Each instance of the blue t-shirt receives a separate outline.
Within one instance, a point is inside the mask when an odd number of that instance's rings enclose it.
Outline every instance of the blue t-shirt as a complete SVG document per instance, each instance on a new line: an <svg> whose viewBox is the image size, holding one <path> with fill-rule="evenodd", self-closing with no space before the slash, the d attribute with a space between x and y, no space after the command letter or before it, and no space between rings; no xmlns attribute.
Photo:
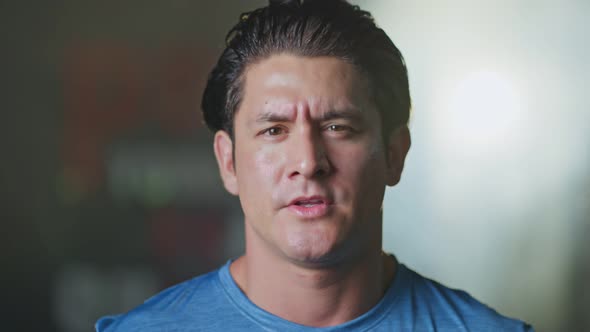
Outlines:
<svg viewBox="0 0 590 332"><path fill-rule="evenodd" d="M381 301L368 312L346 323L336 326L320 328L308 327L285 320L262 309L252 303L236 284L229 271L230 260L223 266L217 270L182 283L167 289L149 299L142 305L125 314L100 318L95 327L97 332L134 331L150 332L155 331L277 331L285 332L294 331L300 332L310 331L461 331L533 331L532 327L520 321L502 316L492 309L479 302L465 292L448 288L434 281L425 278L399 263L395 278Z"/></svg>

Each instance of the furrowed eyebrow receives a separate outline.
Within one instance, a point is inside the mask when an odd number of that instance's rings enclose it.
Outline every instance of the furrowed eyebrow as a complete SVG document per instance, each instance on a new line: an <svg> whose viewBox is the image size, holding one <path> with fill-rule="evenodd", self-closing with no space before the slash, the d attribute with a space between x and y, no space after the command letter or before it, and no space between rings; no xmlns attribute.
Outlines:
<svg viewBox="0 0 590 332"><path fill-rule="evenodd" d="M351 110L333 110L323 113L320 118L320 121L328 121L338 119L345 119L353 121L359 121L362 119L361 115L359 111L350 109Z"/></svg>
<svg viewBox="0 0 590 332"><path fill-rule="evenodd" d="M273 123L280 122L286 122L290 120L291 119L287 116L283 114L279 114L271 112L264 112L256 117L255 121L256 123L260 123L273 122Z"/></svg>
<svg viewBox="0 0 590 332"><path fill-rule="evenodd" d="M362 117L359 111L351 109L345 110L331 110L321 114L318 120L322 122L338 119L344 119L354 121L361 121ZM292 120L288 115L282 114L278 114L274 112L263 112L255 118L255 123L273 123L288 122Z"/></svg>

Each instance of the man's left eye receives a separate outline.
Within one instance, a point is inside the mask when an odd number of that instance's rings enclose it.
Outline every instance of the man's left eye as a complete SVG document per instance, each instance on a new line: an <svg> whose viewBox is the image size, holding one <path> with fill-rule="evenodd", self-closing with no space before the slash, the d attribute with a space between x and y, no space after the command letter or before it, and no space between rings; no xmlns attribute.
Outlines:
<svg viewBox="0 0 590 332"><path fill-rule="evenodd" d="M350 127L342 125L338 125L332 124L334 125L329 125L327 128L327 130L332 131L346 131L346 130L350 131L351 129Z"/></svg>

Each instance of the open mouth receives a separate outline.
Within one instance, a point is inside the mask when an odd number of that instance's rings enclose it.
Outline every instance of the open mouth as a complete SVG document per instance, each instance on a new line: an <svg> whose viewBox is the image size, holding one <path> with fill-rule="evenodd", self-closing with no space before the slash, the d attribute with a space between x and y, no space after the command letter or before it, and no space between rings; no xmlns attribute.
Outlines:
<svg viewBox="0 0 590 332"><path fill-rule="evenodd" d="M301 218L306 219L312 219L319 218L325 216L330 213L331 207L331 202L324 197L320 196L313 197L300 197L291 202L288 209Z"/></svg>
<svg viewBox="0 0 590 332"><path fill-rule="evenodd" d="M321 204L325 204L325 201L321 199L312 199L310 200L300 200L295 202L294 204L298 206L307 207L313 207Z"/></svg>

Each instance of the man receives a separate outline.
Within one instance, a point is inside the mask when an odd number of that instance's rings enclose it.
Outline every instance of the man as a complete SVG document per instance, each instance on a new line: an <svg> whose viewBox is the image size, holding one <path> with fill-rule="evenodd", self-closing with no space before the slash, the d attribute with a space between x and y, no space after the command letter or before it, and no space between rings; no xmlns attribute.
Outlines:
<svg viewBox="0 0 590 332"><path fill-rule="evenodd" d="M268 6L243 15L228 35L226 48L209 78L202 105L206 123L215 132L214 149L224 186L231 194L239 196L245 219L246 250L243 256L230 261L218 270L167 289L127 314L104 318L96 324L97 331L400 331L516 331L531 330L526 324L500 315L463 292L450 289L417 274L382 252L382 201L386 185L398 184L410 143L408 127L410 100L406 68L401 54L384 32L375 25L370 14L341 0L317 0L313 1L271 1Z"/></svg>

